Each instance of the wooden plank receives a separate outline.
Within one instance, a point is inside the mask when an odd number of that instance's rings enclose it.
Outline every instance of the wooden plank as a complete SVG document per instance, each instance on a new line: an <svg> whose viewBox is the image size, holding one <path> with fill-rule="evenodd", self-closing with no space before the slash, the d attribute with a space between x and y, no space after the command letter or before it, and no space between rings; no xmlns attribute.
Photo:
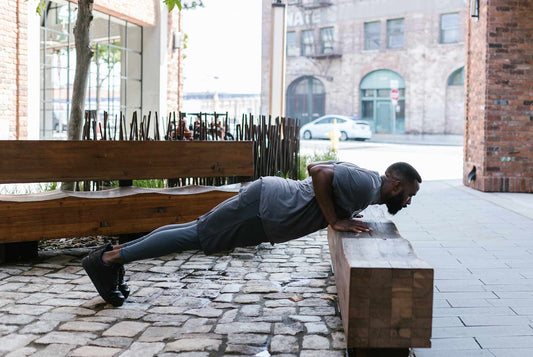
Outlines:
<svg viewBox="0 0 533 357"><path fill-rule="evenodd" d="M433 294L433 269L416 255L410 243L400 236L394 224L386 219L379 208L370 206L364 213L363 221L373 228L372 232L358 234L334 231L330 226L328 230L328 238L339 300L339 305L348 348L361 349L397 349L403 350L410 347L430 347Z"/></svg>
<svg viewBox="0 0 533 357"><path fill-rule="evenodd" d="M212 187L190 187L167 189L120 188L107 191L67 193L56 193L28 195L24 198L10 197L6 200L0 201L0 243L27 241L42 239L96 235L110 235L147 232L164 225L192 221L226 199L238 193L239 185L231 185L231 187L220 188ZM31 199L27 196L38 196L38 199Z"/></svg>
<svg viewBox="0 0 533 357"><path fill-rule="evenodd" d="M253 142L219 141L214 142L198 141L20 141L0 141L0 183L57 182L91 180L119 180L165 178L236 176L253 176Z"/></svg>

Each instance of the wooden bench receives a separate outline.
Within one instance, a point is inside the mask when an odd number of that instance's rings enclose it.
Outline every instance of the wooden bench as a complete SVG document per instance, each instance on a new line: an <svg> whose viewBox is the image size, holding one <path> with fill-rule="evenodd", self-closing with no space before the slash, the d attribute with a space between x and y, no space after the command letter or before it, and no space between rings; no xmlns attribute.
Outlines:
<svg viewBox="0 0 533 357"><path fill-rule="evenodd" d="M409 356L409 347L431 347L431 341L433 289L433 268L416 256L410 243L400 236L394 224L385 218L380 208L371 206L363 212L364 216L363 221L374 231L359 234L340 232L328 227L328 239L336 283L340 309L349 355L358 357L375 356Z"/></svg>
<svg viewBox="0 0 533 357"><path fill-rule="evenodd" d="M239 185L219 186L188 186L176 188L158 189L131 187L131 180L136 179L208 177L253 177L253 142L234 142L136 141L0 141L0 183L62 182L92 180L120 180L122 187L101 191L84 192L56 191L22 195L0 195L0 243L37 241L43 239L97 235L114 235L147 232L163 225L191 221L238 192Z"/></svg>

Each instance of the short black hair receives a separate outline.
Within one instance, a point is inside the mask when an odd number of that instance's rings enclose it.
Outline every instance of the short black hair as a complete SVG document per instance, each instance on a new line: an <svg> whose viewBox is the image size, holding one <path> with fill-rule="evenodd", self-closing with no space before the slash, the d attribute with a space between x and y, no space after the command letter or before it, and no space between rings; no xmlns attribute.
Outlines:
<svg viewBox="0 0 533 357"><path fill-rule="evenodd" d="M416 181L420 183L422 182L422 178L414 167L407 163L403 162L398 162L389 166L386 171L386 175L390 175L394 178L401 181L406 182L411 182Z"/></svg>

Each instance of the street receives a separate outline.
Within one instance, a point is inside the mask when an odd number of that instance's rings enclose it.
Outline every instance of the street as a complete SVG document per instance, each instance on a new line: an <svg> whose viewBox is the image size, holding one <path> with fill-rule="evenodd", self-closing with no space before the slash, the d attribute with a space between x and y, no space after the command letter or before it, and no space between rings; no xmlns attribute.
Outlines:
<svg viewBox="0 0 533 357"><path fill-rule="evenodd" d="M389 165L395 162L402 161L407 162L414 166L421 175L423 180L439 180L462 179L462 174L463 146L455 146L420 145L408 144L395 144L351 141L339 142L338 148L339 160L344 161L351 162L365 168L377 171L382 174ZM325 153L331 146L330 140L301 140L301 154Z"/></svg>

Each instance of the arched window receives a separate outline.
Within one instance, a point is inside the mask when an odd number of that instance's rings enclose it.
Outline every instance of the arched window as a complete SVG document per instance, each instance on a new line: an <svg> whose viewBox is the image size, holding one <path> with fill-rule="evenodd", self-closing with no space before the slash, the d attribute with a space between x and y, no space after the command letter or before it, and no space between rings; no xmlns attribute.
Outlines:
<svg viewBox="0 0 533 357"><path fill-rule="evenodd" d="M460 86L464 85L464 67L461 67L452 73L448 78L448 85L451 86Z"/></svg>
<svg viewBox="0 0 533 357"><path fill-rule="evenodd" d="M314 77L310 76L305 76L294 80L290 85L287 92L287 101L286 116L288 117L300 119L300 124L302 125L311 121L325 114L325 88L321 81Z"/></svg>
<svg viewBox="0 0 533 357"><path fill-rule="evenodd" d="M366 75L362 80L360 84L361 100L361 118L369 122L372 127L374 132L391 133L405 133L405 81L400 75L393 71L389 70L376 70ZM393 90L398 92L396 94L398 100L394 101L391 95Z"/></svg>

